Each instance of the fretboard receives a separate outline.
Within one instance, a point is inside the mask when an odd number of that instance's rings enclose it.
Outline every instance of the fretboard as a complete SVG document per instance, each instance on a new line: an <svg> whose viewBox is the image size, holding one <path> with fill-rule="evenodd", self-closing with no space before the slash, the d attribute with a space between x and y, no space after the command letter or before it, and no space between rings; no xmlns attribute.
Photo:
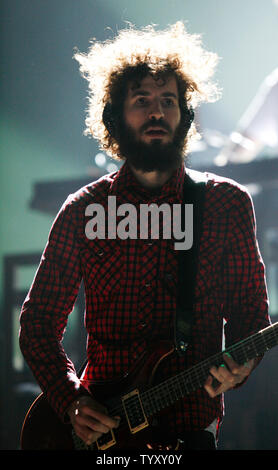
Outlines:
<svg viewBox="0 0 278 470"><path fill-rule="evenodd" d="M223 351L213 356L175 376L162 382L141 394L141 399L146 416L150 416L171 405L185 396L203 386L208 376L211 366L220 366L223 362L223 353L228 352L238 364L243 364L251 359L260 356L278 344L278 322L270 326L237 343Z"/></svg>
<svg viewBox="0 0 278 470"><path fill-rule="evenodd" d="M220 366L223 362L223 353L228 352L238 364L243 364L251 359L261 356L266 352L278 344L278 322L270 326L237 343L223 351L214 355L200 363L156 385L144 392L140 393L140 399L138 393L131 394L131 398L125 401L125 406L129 407L125 411L122 403L118 401L118 405L114 409L109 411L112 416L119 415L121 418L120 427L128 427L127 420L130 423L135 423L135 427L144 423L145 417L149 418L194 391L203 386L208 376L211 366ZM111 440L111 433L104 434L106 440ZM97 441L103 440L103 436ZM78 438L81 443L82 441Z"/></svg>

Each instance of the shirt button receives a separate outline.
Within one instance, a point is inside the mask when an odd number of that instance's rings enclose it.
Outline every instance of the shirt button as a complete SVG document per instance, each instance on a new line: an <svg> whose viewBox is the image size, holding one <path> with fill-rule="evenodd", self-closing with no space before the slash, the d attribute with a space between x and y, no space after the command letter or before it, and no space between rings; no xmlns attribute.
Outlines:
<svg viewBox="0 0 278 470"><path fill-rule="evenodd" d="M145 287L149 288L150 286L151 288L151 283L145 283Z"/></svg>
<svg viewBox="0 0 278 470"><path fill-rule="evenodd" d="M145 328L147 325L145 322L140 322L138 326L138 327L140 330Z"/></svg>
<svg viewBox="0 0 278 470"><path fill-rule="evenodd" d="M172 280L173 279L173 275L169 273L165 273L167 274L165 276L167 280Z"/></svg>
<svg viewBox="0 0 278 470"><path fill-rule="evenodd" d="M99 252L98 250L98 254L97 252L98 256L103 256L104 252L100 250Z"/></svg>

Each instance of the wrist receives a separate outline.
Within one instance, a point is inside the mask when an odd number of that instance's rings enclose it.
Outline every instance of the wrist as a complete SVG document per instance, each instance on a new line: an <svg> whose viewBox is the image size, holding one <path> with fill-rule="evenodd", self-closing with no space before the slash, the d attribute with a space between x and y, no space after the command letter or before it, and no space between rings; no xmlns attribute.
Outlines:
<svg viewBox="0 0 278 470"><path fill-rule="evenodd" d="M64 415L64 422L66 423L70 423L72 418L76 412L79 403L82 398L90 396L90 394L84 390L73 400L67 408Z"/></svg>

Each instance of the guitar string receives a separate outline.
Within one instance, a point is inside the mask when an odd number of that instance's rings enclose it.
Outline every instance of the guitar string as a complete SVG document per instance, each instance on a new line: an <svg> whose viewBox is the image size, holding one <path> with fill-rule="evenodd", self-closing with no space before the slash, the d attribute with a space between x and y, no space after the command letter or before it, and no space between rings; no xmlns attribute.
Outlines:
<svg viewBox="0 0 278 470"><path fill-rule="evenodd" d="M213 356L183 372L157 385L140 395L142 401L144 405L143 412L150 415L158 411L162 408L176 401L181 398L186 394L195 389L197 385L202 386L211 365L217 365L219 361L223 363L223 354L226 352L231 352L236 360L241 363L251 358L246 355L246 345L251 344L257 356L277 345L278 339L278 322L269 327L242 341ZM135 396L128 399L128 412L132 414L136 414L138 409L138 395L133 395ZM115 415L125 416L124 406L122 404L110 411L110 414ZM128 427L127 421L121 421L118 427ZM161 395L161 391L167 387L166 396ZM154 397L156 402L155 407L152 401ZM190 385L187 379L191 379ZM156 394L160 391L160 395Z"/></svg>
<svg viewBox="0 0 278 470"><path fill-rule="evenodd" d="M261 355L264 351L269 349L277 343L278 337L278 321L277 323L246 339L209 358L185 371L177 375L158 384L151 389L144 392L140 395L144 409L147 414L151 414L181 398L186 394L192 392L197 386L202 386L211 366L223 362L223 353L228 352L234 355L240 363L252 358L247 356L245 350L249 342L255 351L255 355ZM136 395L128 399L128 412L136 414L138 407L138 396ZM109 412L115 415L125 416L125 412L122 404ZM162 391L167 387L168 391ZM263 345L263 350L260 349Z"/></svg>
<svg viewBox="0 0 278 470"><path fill-rule="evenodd" d="M177 391L176 384L180 387L180 381L182 380L186 390L181 390L181 396L176 398L180 398L184 395L184 391L189 393L195 389L196 385L203 385L202 381L205 379L209 371L210 366L219 360L223 362L222 356L224 352L230 352L237 355L239 362L249 359L244 352L244 348L250 341L255 347L255 354L259 355L264 351L272 347L272 342L271 345L269 340L274 339L273 345L277 344L277 338L276 334L277 324L275 324L270 327L269 332L267 327L264 331L264 334L258 333L234 345L222 352L204 361L200 364L170 379L168 379L155 387L149 391L145 392L148 399L153 398L149 395L153 395L156 400L158 397L157 393L159 389L167 386L168 388L174 385L175 392ZM169 395L166 396L166 406L169 402ZM192 377L191 383L186 382L187 379ZM263 345L263 351L257 349L257 348ZM269 336L267 343L265 336ZM243 353L243 355L238 355L238 353ZM144 393L141 398L144 399ZM162 396L160 400L164 400ZM172 399L173 403L176 400ZM203 371L205 366L205 372ZM201 376L200 373L200 368L201 370Z"/></svg>

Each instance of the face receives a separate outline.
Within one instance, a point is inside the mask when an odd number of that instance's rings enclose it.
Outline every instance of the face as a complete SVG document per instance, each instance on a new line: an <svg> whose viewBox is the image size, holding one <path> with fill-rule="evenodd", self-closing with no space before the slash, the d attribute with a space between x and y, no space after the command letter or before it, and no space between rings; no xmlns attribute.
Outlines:
<svg viewBox="0 0 278 470"><path fill-rule="evenodd" d="M165 81L153 79L149 74L141 82L138 88L129 83L128 92L124 104L124 120L126 125L132 130L134 135L138 142L147 144L151 144L155 141L159 141L162 144L167 144L173 141L174 135L180 122L181 117L177 84L175 77L170 77Z"/></svg>
<svg viewBox="0 0 278 470"><path fill-rule="evenodd" d="M127 94L123 108L123 117L119 126L118 144L121 156L127 160L136 169L145 172L159 171L163 172L175 170L180 166L184 159L183 150L185 139L190 126L183 120L181 120L181 115L177 85L175 77L171 77L167 80L155 80L150 76L146 76L136 87L131 83L128 88Z"/></svg>

